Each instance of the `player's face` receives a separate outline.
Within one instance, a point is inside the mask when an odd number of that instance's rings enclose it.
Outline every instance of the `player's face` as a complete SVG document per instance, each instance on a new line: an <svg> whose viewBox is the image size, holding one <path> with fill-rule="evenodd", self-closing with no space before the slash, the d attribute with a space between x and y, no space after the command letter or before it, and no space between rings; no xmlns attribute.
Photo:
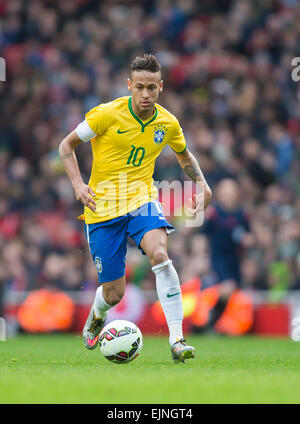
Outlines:
<svg viewBox="0 0 300 424"><path fill-rule="evenodd" d="M152 115L154 105L158 98L159 94L163 88L163 82L161 79L161 73L159 72L154 73L147 71L133 71L130 79L128 79L128 89L131 91L133 108L135 113L146 116L148 114Z"/></svg>

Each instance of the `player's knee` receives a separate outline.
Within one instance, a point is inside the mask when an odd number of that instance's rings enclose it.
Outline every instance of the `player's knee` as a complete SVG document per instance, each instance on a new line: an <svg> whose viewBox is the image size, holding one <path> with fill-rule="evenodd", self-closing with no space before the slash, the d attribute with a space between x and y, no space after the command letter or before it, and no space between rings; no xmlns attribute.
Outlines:
<svg viewBox="0 0 300 424"><path fill-rule="evenodd" d="M168 260L169 259L167 253L165 249L161 247L160 247L156 249L155 249L152 254L150 260L151 258L151 262L152 266L160 264Z"/></svg>

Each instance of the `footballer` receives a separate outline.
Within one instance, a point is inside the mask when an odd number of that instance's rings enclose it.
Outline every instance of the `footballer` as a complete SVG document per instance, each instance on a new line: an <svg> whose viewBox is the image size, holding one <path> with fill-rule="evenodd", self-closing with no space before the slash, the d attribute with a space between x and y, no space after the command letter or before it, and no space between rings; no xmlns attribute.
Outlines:
<svg viewBox="0 0 300 424"><path fill-rule="evenodd" d="M182 331L183 311L179 277L167 252L167 234L175 229L164 217L160 204L157 200L157 191L152 178L156 159L167 144L171 147L183 171L202 190L199 196L193 195L191 211L194 215L206 208L211 198L211 191L195 158L187 147L183 133L176 117L156 102L163 89L163 82L161 78L161 67L154 55L146 54L142 57L137 57L132 61L130 77L127 82L131 95L98 105L87 113L84 121L62 140L59 146L59 152L66 172L72 184L77 200L84 204L84 214L79 218L84 219L86 237L99 277L100 286L96 290L95 298L83 330L83 339L86 349L95 349L109 309L120 302L125 292L125 260L128 235L132 238L142 253L147 255L156 277L156 285L157 293L165 315L169 330L169 340L173 362L181 362L194 357L195 349L186 343ZM82 179L74 149L80 144L91 140L93 160L89 183L85 184Z"/></svg>

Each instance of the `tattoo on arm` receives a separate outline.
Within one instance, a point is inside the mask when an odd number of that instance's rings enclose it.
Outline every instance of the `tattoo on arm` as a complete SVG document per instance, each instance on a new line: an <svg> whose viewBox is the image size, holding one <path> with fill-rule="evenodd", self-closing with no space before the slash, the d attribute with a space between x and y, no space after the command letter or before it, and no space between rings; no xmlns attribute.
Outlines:
<svg viewBox="0 0 300 424"><path fill-rule="evenodd" d="M199 166L197 161L194 156L190 153L183 158L180 158L180 165L183 171L187 176L191 178L191 180L195 182L198 181L203 181L204 177Z"/></svg>
<svg viewBox="0 0 300 424"><path fill-rule="evenodd" d="M189 165L185 165L183 168L184 173L188 176L195 182L198 180L201 180L201 172L198 166L197 166L190 164Z"/></svg>
<svg viewBox="0 0 300 424"><path fill-rule="evenodd" d="M73 156L73 153L69 152L71 153L65 153L61 158L61 160L64 160L69 158Z"/></svg>
<svg viewBox="0 0 300 424"><path fill-rule="evenodd" d="M211 199L212 194L210 189L206 182L205 178L196 159L191 152L188 151L184 156L177 155L178 161L182 169L187 176L202 189L204 188L204 210L209 203Z"/></svg>

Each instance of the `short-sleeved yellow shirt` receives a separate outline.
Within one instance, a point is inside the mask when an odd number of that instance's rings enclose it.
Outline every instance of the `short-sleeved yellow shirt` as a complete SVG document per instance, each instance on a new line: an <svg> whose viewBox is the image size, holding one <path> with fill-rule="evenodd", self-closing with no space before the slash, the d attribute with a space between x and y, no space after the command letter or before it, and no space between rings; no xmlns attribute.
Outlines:
<svg viewBox="0 0 300 424"><path fill-rule="evenodd" d="M157 191L152 178L156 159L167 144L177 153L183 153L187 147L184 136L177 119L162 106L155 104L155 112L148 120L143 121L133 112L131 104L132 98L127 96L98 106L90 110L86 115L86 121L96 135L91 141L93 158L92 169L89 184L96 195L95 201L97 205L95 213L85 206L84 213L80 218L85 220L87 224L106 221L125 214L134 210L144 204L157 198Z"/></svg>

